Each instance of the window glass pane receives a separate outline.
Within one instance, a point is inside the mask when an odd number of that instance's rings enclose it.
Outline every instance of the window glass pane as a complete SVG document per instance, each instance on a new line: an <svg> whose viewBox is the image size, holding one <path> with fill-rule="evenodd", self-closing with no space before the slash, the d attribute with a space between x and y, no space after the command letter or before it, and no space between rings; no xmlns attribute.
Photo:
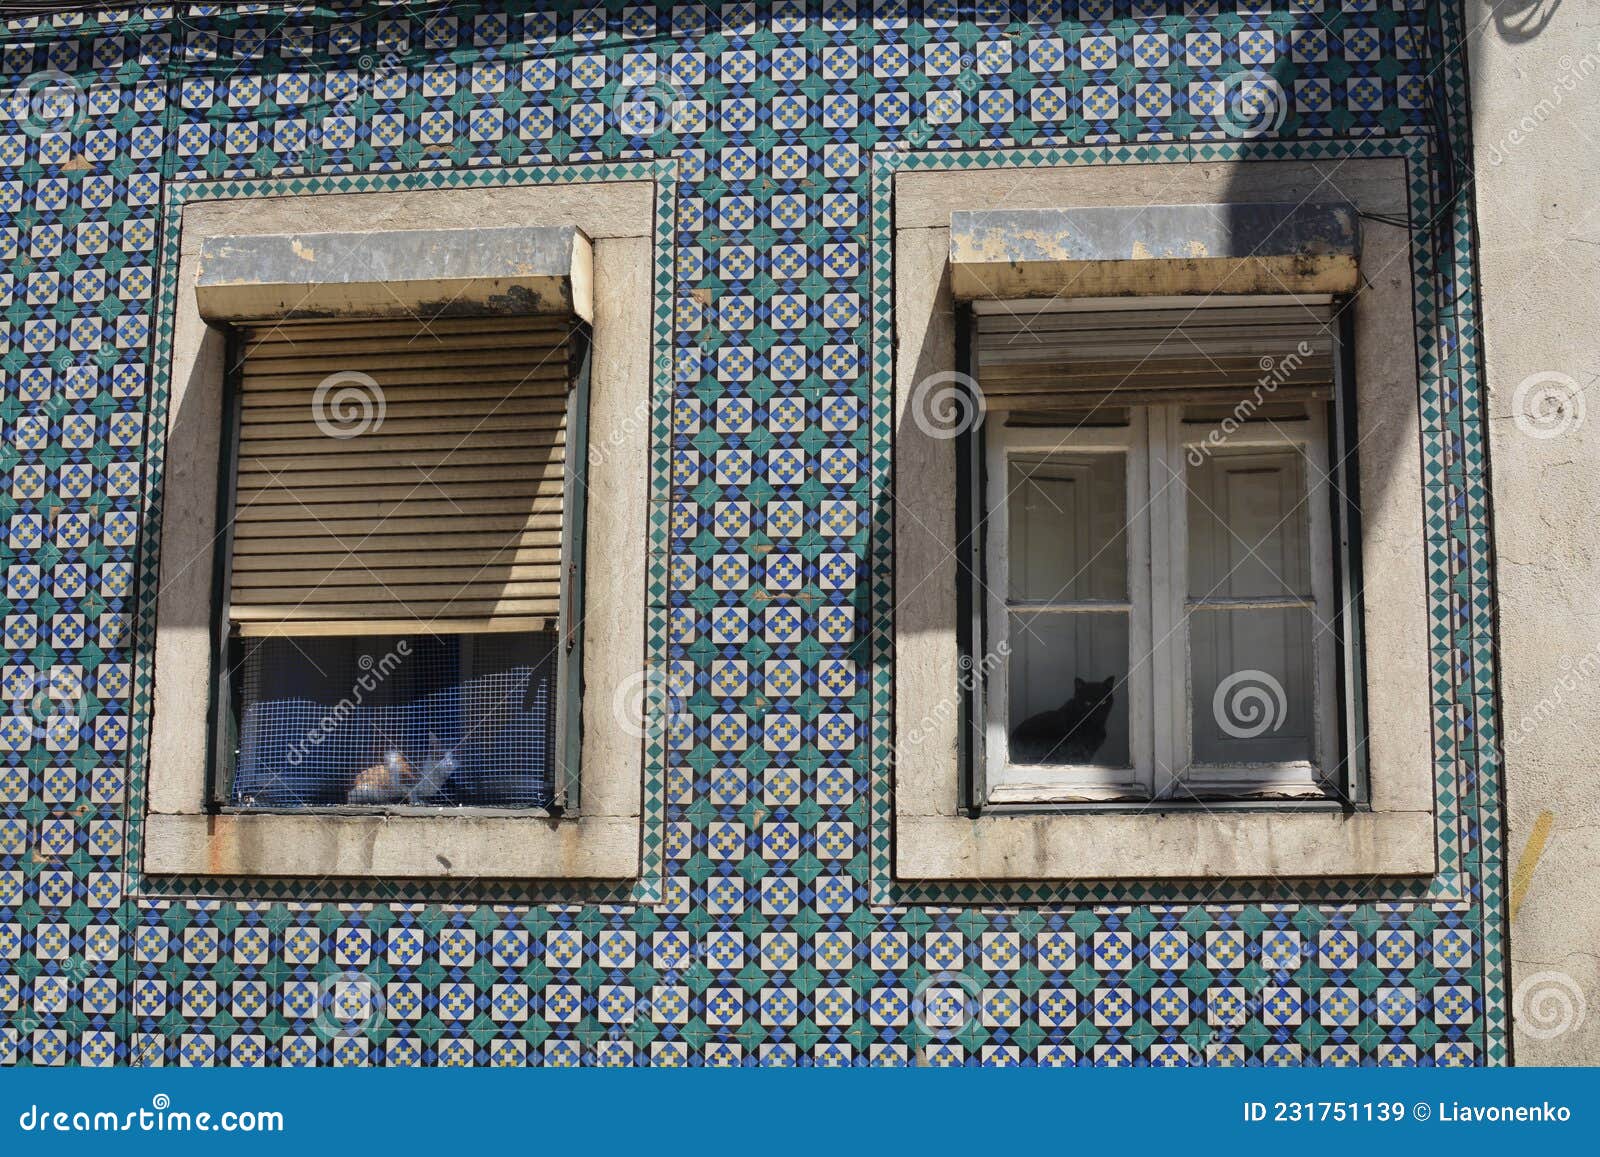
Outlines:
<svg viewBox="0 0 1600 1157"><path fill-rule="evenodd" d="M252 638L236 640L235 686L238 690L238 749L229 803L247 807L366 806L544 806L551 802L554 760L557 634L553 632L445 636L381 636L354 638Z"/></svg>
<svg viewBox="0 0 1600 1157"><path fill-rule="evenodd" d="M1191 597L1310 596L1308 511L1304 498L1304 468L1302 455L1293 450L1258 454L1218 454L1188 468L1189 593Z"/></svg>
<svg viewBox="0 0 1600 1157"><path fill-rule="evenodd" d="M1086 455L1011 456L1008 470L1009 598L1014 601L1059 602L1094 599L1123 601L1127 598L1126 493L1126 455L1118 453Z"/></svg>
<svg viewBox="0 0 1600 1157"><path fill-rule="evenodd" d="M1231 765L1266 762L1311 762L1314 758L1312 643L1314 624L1310 609L1237 609L1233 610L1191 610L1188 615L1192 671L1194 760L1199 763Z"/></svg>
<svg viewBox="0 0 1600 1157"><path fill-rule="evenodd" d="M1010 656L1007 691L1010 764L1088 764L1117 767L1130 767L1128 729L1128 675L1129 667L1128 616L1121 612L1011 614L1010 619Z"/></svg>

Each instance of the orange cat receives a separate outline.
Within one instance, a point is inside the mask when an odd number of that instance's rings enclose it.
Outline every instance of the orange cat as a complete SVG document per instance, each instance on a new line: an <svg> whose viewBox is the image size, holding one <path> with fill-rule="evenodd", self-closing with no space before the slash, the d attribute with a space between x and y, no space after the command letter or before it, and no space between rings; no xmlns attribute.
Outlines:
<svg viewBox="0 0 1600 1157"><path fill-rule="evenodd" d="M392 803L405 799L416 785L419 777L403 753L395 749L386 751L382 762L368 767L358 773L346 798L349 804L373 805Z"/></svg>
<svg viewBox="0 0 1600 1157"><path fill-rule="evenodd" d="M452 752L445 750L436 737L430 734L430 755L419 772L400 750L391 748L386 751L382 762L369 766L358 773L347 796L346 803L358 805L379 805L397 803L421 805L433 802L442 785L459 766Z"/></svg>

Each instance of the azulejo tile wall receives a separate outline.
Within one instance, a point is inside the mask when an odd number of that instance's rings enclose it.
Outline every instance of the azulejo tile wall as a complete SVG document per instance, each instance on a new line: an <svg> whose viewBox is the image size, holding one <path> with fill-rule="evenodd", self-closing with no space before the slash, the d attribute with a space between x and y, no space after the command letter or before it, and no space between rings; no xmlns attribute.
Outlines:
<svg viewBox="0 0 1600 1157"><path fill-rule="evenodd" d="M1013 4L812 0L763 4L181 5L11 22L0 32L7 97L0 109L0 363L4 369L4 711L0 744L0 1061L31 1064L1500 1063L1506 1059L1500 826L1494 740L1482 425L1476 382L1469 222L1453 164L1465 145L1458 11L1416 0L1027 0ZM1404 157L1413 197L1441 868L1419 884L916 889L889 873L891 760L888 180L904 167L1366 155ZM650 624L652 652L690 687L685 710L648 750L646 879L633 891L145 878L138 858L165 393L163 323L177 206L191 197L571 179L594 174L652 175L662 184ZM1270 96L1265 124L1229 129L1218 102L1243 83Z"/></svg>

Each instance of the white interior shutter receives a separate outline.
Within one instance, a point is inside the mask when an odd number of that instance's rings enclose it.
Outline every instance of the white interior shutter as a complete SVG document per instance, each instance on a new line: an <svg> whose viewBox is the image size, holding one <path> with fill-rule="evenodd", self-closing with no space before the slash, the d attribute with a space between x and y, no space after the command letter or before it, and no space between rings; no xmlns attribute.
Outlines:
<svg viewBox="0 0 1600 1157"><path fill-rule="evenodd" d="M418 630L424 624L450 632L555 629L560 607L568 403L574 323L569 316L520 316L432 320L302 321L244 326L239 333L237 477L231 535L230 619L245 634L368 634Z"/></svg>
<svg viewBox="0 0 1600 1157"><path fill-rule="evenodd" d="M1099 404L1232 399L1269 381L1273 395L1286 400L1331 390L1336 324L1332 304L1278 304L1214 305L1174 308L1052 311L1002 308L979 313L975 374L987 406L993 409L1045 409Z"/></svg>

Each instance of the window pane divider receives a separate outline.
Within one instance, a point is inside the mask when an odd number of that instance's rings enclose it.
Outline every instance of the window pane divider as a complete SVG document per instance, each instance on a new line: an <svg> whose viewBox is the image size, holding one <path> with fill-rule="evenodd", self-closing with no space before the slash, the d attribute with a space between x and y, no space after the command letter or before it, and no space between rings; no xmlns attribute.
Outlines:
<svg viewBox="0 0 1600 1157"><path fill-rule="evenodd" d="M1272 419L1240 425L1226 436L1224 443L1228 449L1277 449L1303 447L1318 436L1318 423L1308 419ZM1204 436L1197 430L1184 430L1191 423L1180 423L1174 435L1176 445L1187 447L1205 445L1210 441L1209 432L1216 429L1219 423L1215 422L1204 424L1207 432Z"/></svg>
<svg viewBox="0 0 1600 1157"><path fill-rule="evenodd" d="M1188 633L1183 613L1187 582L1187 489L1178 404L1150 407L1147 437L1150 484L1149 520L1152 646L1146 652L1151 670L1151 719L1147 722L1154 743L1151 792L1154 799L1168 798L1177 784L1185 763L1191 728L1191 705L1187 677Z"/></svg>
<svg viewBox="0 0 1600 1157"><path fill-rule="evenodd" d="M1319 605L1315 595L1299 596L1281 596L1218 596L1190 597L1186 599L1186 607L1191 610L1314 609Z"/></svg>
<svg viewBox="0 0 1600 1157"><path fill-rule="evenodd" d="M1015 614L1050 613L1131 613L1134 604L1127 601L1101 600L1079 600L1073 601L1041 603L1008 601L1006 605L1008 611Z"/></svg>

